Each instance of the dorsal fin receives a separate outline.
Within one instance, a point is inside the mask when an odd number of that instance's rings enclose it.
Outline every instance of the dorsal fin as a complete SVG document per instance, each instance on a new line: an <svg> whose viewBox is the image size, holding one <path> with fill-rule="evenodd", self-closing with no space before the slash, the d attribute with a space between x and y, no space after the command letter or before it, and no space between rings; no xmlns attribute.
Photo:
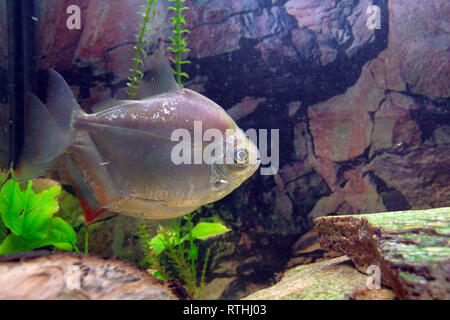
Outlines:
<svg viewBox="0 0 450 320"><path fill-rule="evenodd" d="M145 99L154 96L174 91L180 89L180 87L176 81L173 72L167 59L164 55L163 46L155 53L149 70L147 71L142 79L137 79L133 96L130 98L137 99Z"/></svg>

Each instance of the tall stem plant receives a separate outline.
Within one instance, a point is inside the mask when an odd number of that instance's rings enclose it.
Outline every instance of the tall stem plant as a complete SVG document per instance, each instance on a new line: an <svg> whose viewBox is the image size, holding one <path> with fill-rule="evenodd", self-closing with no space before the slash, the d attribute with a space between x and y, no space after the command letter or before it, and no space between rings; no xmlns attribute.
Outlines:
<svg viewBox="0 0 450 320"><path fill-rule="evenodd" d="M175 69L172 70L175 75L178 83L183 88L182 77L189 78L188 74L186 72L182 72L182 65L191 63L187 60L183 60L182 55L190 51L187 47L186 37L185 39L182 34L189 33L189 30L182 28L186 23L186 15L182 12L190 8L182 4L187 0L169 0L169 2L175 2L175 6L169 6L169 10L174 11L175 16L171 17L172 24L174 27L173 31L174 36L168 38L172 41L169 50L175 54L175 58L171 58L171 61L175 63Z"/></svg>

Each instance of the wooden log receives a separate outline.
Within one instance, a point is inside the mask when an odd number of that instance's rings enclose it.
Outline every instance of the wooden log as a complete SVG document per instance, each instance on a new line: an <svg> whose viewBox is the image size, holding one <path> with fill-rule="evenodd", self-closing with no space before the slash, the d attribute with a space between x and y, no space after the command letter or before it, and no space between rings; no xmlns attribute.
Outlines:
<svg viewBox="0 0 450 320"><path fill-rule="evenodd" d="M285 272L283 277L280 282L268 288L263 289L249 295L243 300L342 300L353 299L376 300L393 300L394 294L391 290L384 288L380 288L380 290L365 290L367 283L369 277L357 271L348 257L343 256L336 258L319 262L297 266Z"/></svg>
<svg viewBox="0 0 450 320"><path fill-rule="evenodd" d="M137 300L171 300L189 298L183 288L175 285L162 282L149 275L144 269L123 261L75 253L52 253L45 251L35 251L4 256L0 256L0 300L20 299L24 300L47 299L51 300L60 299L126 300L130 299Z"/></svg>
<svg viewBox="0 0 450 320"><path fill-rule="evenodd" d="M392 287L398 298L403 299L450 299L450 207L426 210L404 211L362 215L319 217L314 220L316 230L319 237L319 243L323 248L340 252L350 257L357 268L367 274L372 274L374 269L368 270L370 266L379 267L381 272L381 283Z"/></svg>

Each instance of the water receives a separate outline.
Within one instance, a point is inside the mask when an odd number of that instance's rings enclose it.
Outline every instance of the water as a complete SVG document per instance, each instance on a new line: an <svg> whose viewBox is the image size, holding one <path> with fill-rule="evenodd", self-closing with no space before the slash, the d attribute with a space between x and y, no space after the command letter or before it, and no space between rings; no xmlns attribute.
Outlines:
<svg viewBox="0 0 450 320"><path fill-rule="evenodd" d="M215 281L215 288L207 291L209 298L238 298L274 282L276 274L299 262L294 243L312 228L312 218L326 215L381 212L449 206L450 123L449 108L449 45L448 2L443 0L417 1L406 0L316 1L309 0L251 1L244 0L214 1L189 0L186 21L188 54L181 55L192 63L181 65L190 78L183 78L184 86L201 93L223 107L243 130L256 129L258 140L267 142L267 162L235 191L202 211L197 217L217 217L232 231L200 248L212 247L212 255L206 282ZM65 78L82 108L91 113L93 105L107 98L128 99L127 78L131 76L137 36L142 18L137 13L146 0L82 1L34 0L22 8L19 1L0 1L0 166L6 169L10 160L17 159L22 139L24 90L32 91L45 103L49 68L55 69ZM140 221L121 215L97 224L91 236L90 252L136 262L142 258L137 229ZM148 43L142 48L151 55L163 44L167 49L172 31L167 1L159 1L153 23L149 23ZM15 2L18 7L7 16L7 3ZM274 174L261 174L261 169L271 167ZM23 16L25 23L20 23L11 15ZM15 46L11 37L24 41ZM7 31L8 20L14 30Z"/></svg>

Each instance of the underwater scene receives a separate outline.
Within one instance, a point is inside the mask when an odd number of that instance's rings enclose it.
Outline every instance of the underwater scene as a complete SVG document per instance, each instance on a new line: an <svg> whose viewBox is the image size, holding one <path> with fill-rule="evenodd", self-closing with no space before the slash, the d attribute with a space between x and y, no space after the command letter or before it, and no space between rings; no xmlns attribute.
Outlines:
<svg viewBox="0 0 450 320"><path fill-rule="evenodd" d="M450 1L439 0L0 0L0 300L72 299L113 300L450 300ZM251 309L254 315L266 313L265 308Z"/></svg>

